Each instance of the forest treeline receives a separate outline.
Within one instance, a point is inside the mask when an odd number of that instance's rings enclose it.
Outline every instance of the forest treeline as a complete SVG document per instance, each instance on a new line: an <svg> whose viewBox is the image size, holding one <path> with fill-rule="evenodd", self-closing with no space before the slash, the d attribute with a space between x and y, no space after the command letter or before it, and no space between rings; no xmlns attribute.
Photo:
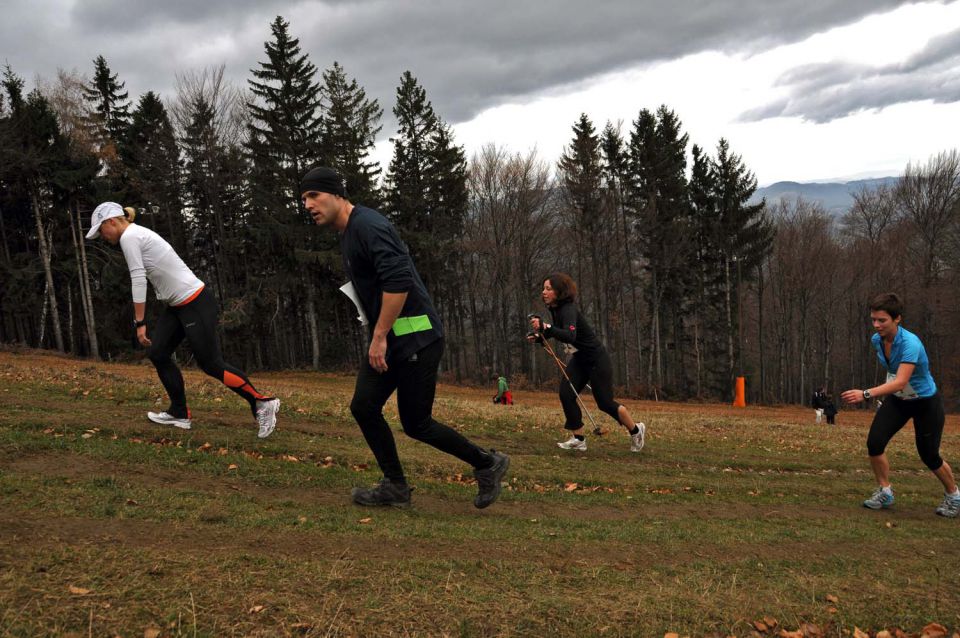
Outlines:
<svg viewBox="0 0 960 638"><path fill-rule="evenodd" d="M0 90L0 340L98 359L133 358L129 275L119 248L84 240L92 208L108 199L138 209L137 221L163 235L220 299L225 358L246 369L352 369L366 348L351 302L337 290L345 279L334 234L316 228L299 203L298 180L312 165L332 165L345 176L351 201L377 208L397 225L440 311L448 337L443 372L458 382L487 382L494 373L506 374L518 385L554 384L559 376L551 360L524 340L528 313L544 311L538 297L545 273L568 271L579 284L581 307L613 354L616 382L628 396L676 400L729 400L735 376L746 376L748 402L805 402L820 384L834 392L877 382L881 373L869 346L868 301L876 292L897 291L906 301L905 325L922 337L949 407L955 407L960 334L956 295L960 276L960 157L955 149L906 167L896 184L858 192L848 213L836 217L807 201L751 202L758 185L752 171L724 138L703 147L691 141L671 108L641 109L633 121L595 124L587 113L572 123L564 153L554 166L532 151L516 154L494 139L469 158L413 73L402 72L395 94L391 160L385 168L371 158L384 110L337 61L321 72L311 61L280 16L245 87L231 85L220 66L181 72L169 97L149 91L134 100L104 57L93 60L92 75L63 71L32 86L7 65ZM148 325L159 304L148 304Z"/></svg>

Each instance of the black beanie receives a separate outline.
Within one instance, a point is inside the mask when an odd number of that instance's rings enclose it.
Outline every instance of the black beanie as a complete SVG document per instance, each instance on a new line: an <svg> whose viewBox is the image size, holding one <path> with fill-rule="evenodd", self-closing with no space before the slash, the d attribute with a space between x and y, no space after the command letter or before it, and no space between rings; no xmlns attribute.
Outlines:
<svg viewBox="0 0 960 638"><path fill-rule="evenodd" d="M311 191L331 193L346 198L346 189L345 180L333 169L326 167L316 167L307 172L302 179L300 185L300 192L301 194Z"/></svg>

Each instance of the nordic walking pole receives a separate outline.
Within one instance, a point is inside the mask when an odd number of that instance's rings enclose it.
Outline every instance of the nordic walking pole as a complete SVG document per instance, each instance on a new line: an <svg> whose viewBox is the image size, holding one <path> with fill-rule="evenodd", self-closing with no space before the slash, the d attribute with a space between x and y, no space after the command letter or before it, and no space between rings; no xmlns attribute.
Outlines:
<svg viewBox="0 0 960 638"><path fill-rule="evenodd" d="M540 343L557 364L564 378L565 378L574 394L582 410L587 416L593 426L593 433L598 436L604 435L604 430L596 423L581 397L574 386L566 371L566 367L557 355L547 340L542 333L536 333L535 336L539 337ZM538 315L531 315L531 318L536 316L542 328L542 321Z"/></svg>

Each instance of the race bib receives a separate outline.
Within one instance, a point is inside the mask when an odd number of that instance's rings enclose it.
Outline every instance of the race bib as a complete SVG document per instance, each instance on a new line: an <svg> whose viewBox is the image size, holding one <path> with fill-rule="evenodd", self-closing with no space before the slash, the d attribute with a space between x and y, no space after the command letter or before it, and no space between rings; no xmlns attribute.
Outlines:
<svg viewBox="0 0 960 638"><path fill-rule="evenodd" d="M919 398L918 394L908 382L907 385L901 390L895 393L894 396L903 399L910 400ZM887 383L896 380L896 375L892 373L888 372L886 378Z"/></svg>

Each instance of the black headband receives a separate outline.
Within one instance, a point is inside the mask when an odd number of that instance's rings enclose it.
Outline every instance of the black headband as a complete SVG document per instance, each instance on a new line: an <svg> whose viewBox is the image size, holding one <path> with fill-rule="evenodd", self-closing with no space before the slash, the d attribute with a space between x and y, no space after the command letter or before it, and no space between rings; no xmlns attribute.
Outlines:
<svg viewBox="0 0 960 638"><path fill-rule="evenodd" d="M346 191L345 180L333 169L326 167L318 167L312 169L305 174L300 183L300 190L301 194L311 191L331 193L342 197L346 197Z"/></svg>

